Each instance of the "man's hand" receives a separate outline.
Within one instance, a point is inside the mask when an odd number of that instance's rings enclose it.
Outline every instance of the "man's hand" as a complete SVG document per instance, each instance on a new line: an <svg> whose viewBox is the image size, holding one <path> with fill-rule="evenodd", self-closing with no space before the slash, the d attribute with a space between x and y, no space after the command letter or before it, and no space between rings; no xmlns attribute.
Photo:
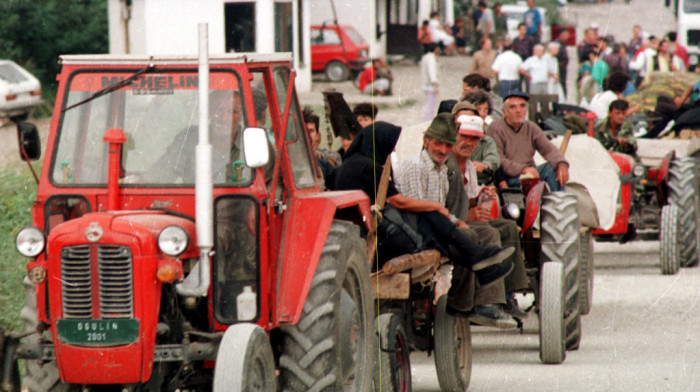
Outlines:
<svg viewBox="0 0 700 392"><path fill-rule="evenodd" d="M564 164L560 164L557 168L557 181L558 181L560 185L564 186L568 181L569 177L568 166Z"/></svg>
<svg viewBox="0 0 700 392"><path fill-rule="evenodd" d="M485 170L489 169L489 167L488 165L481 162L475 162L475 161L471 163L473 164L475 168L477 173L481 173L482 172Z"/></svg>
<svg viewBox="0 0 700 392"><path fill-rule="evenodd" d="M523 168L521 172L521 175L523 175L527 174L533 176L533 178L540 178L539 173L535 167L531 167L530 166Z"/></svg>
<svg viewBox="0 0 700 392"><path fill-rule="evenodd" d="M475 222L487 222L491 219L491 215L485 207L477 206L472 208L468 210L467 220Z"/></svg>
<svg viewBox="0 0 700 392"><path fill-rule="evenodd" d="M463 228L468 229L469 227L469 226L466 222L459 220L456 223L457 228Z"/></svg>

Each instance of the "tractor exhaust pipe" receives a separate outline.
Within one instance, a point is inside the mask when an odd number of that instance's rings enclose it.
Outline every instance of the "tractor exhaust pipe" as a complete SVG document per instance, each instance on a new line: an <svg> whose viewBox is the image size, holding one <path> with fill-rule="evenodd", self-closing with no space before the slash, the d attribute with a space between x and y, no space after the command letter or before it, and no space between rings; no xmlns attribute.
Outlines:
<svg viewBox="0 0 700 392"><path fill-rule="evenodd" d="M209 258L213 245L213 193L212 170L212 147L209 140L209 73L208 50L208 25L201 22L198 26L199 40L199 111L198 144L196 148L196 176L195 189L197 245L199 249L199 260L192 271L183 282L177 285L177 292L183 296L194 296L203 297L207 295L210 284L211 267Z"/></svg>

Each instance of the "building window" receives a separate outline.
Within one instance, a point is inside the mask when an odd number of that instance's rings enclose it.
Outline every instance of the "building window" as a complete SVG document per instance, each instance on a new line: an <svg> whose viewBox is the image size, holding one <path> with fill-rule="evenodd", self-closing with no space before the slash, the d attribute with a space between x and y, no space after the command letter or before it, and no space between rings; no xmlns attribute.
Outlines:
<svg viewBox="0 0 700 392"><path fill-rule="evenodd" d="M225 38L226 52L255 52L255 3L227 3L224 10L225 14Z"/></svg>

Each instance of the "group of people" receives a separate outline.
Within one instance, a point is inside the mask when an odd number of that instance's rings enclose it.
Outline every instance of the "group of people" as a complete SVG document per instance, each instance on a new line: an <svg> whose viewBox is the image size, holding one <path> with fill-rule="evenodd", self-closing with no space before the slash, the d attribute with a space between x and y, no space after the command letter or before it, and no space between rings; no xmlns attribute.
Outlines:
<svg viewBox="0 0 700 392"><path fill-rule="evenodd" d="M386 196L387 207L396 211L418 240L395 243L378 233L380 243L379 252L388 255L416 252L426 249L437 249L455 264L451 289L448 294L448 312L459 317L468 317L473 323L505 329L518 327L516 319L528 316L519 308L514 294L527 289L528 285L518 228L514 221L501 218L492 219L489 204L478 203L481 198L494 199L497 187L519 186L519 175L526 174L544 179L552 191L560 190L568 180L568 162L537 125L526 120L528 94L514 89L503 98L489 92L489 80L478 74L469 74L464 79L462 96L457 100L441 103L438 115L434 114L423 135L423 149L411 159L393 165ZM395 147L401 132L401 127L382 121L376 121L376 106L368 103L356 105L354 112L363 128L338 151L322 150L315 145L315 153L321 167L331 167L324 177L326 188L333 190L360 189L366 193L373 205L385 163ZM313 141L318 128L317 117L305 110L306 123ZM478 177L488 171L494 172L495 185L480 186ZM533 159L536 149L548 160L547 164L536 166Z"/></svg>

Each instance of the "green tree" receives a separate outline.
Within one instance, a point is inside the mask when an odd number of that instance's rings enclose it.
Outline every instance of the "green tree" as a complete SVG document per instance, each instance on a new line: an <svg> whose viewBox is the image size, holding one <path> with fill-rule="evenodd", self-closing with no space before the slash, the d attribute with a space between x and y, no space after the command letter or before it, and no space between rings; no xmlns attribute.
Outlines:
<svg viewBox="0 0 700 392"><path fill-rule="evenodd" d="M0 57L13 60L29 70L41 81L44 99L53 102L57 85L56 76L60 69L57 57L62 54L81 54L108 53L107 0L2 0L0 4L0 15L3 15L0 24Z"/></svg>

